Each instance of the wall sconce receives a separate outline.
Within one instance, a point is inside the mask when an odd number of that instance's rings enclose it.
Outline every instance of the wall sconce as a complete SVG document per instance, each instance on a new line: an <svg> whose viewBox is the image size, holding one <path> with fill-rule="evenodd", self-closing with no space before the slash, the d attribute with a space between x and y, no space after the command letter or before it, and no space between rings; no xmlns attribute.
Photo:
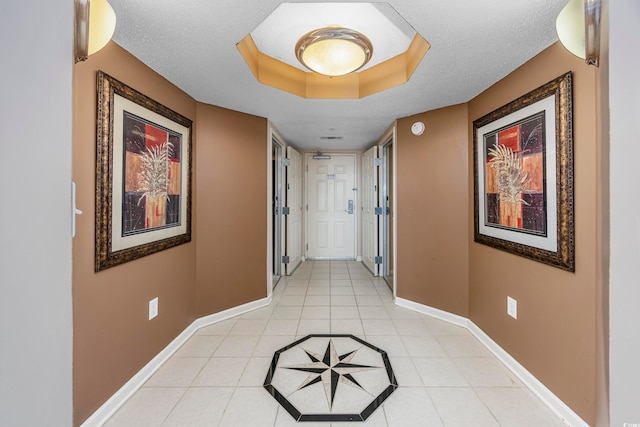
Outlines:
<svg viewBox="0 0 640 427"><path fill-rule="evenodd" d="M75 0L75 63L86 60L89 56L103 48L111 39L115 30L116 18L115 12L107 0Z"/></svg>
<svg viewBox="0 0 640 427"><path fill-rule="evenodd" d="M566 49L575 55L585 60L588 65L599 66L600 42L600 22L601 0L571 0L561 11L556 21L556 28L559 39Z"/></svg>

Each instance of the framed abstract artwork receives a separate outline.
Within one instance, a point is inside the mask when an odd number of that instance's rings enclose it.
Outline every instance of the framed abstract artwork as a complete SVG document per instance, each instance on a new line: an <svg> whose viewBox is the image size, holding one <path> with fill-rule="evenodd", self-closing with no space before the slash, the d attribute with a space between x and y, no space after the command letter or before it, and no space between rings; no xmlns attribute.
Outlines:
<svg viewBox="0 0 640 427"><path fill-rule="evenodd" d="M473 122L474 184L474 241L570 271L575 271L574 258L573 155L572 126L572 74L569 72Z"/></svg>
<svg viewBox="0 0 640 427"><path fill-rule="evenodd" d="M140 93L99 70L97 77L98 93L97 157L96 166L96 247L95 270L99 271L191 241L191 147L192 121Z"/></svg>

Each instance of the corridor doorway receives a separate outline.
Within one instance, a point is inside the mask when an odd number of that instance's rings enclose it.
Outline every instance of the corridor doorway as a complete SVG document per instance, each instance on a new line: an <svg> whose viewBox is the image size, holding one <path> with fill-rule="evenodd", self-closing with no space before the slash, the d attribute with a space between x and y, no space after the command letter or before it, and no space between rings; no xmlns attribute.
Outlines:
<svg viewBox="0 0 640 427"><path fill-rule="evenodd" d="M306 229L306 253L308 258L320 260L324 259L347 260L356 259L356 221L357 214L356 185L356 154L343 154L317 155L307 154L305 158L306 162L306 198L307 202Z"/></svg>

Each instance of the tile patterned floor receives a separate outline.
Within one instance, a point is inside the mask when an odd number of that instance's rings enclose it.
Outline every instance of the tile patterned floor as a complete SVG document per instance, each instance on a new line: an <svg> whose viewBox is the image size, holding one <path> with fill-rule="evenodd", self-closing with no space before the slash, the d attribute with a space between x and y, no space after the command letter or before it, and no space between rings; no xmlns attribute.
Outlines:
<svg viewBox="0 0 640 427"><path fill-rule="evenodd" d="M391 292L384 281L373 277L360 263L341 261L305 261L291 277L283 278L275 289L273 302L270 306L200 329L106 423L106 427L176 426L273 427L298 426L312 427L367 426L456 426L502 426L525 427L564 426L562 422L525 387L465 329L394 305ZM298 422L262 387L275 351L309 334L352 334L387 352L399 386L365 422Z"/></svg>
<svg viewBox="0 0 640 427"><path fill-rule="evenodd" d="M295 420L332 422L345 421L365 421L397 388L397 381L386 352L353 335L321 334L310 334L275 352L265 380L265 388Z"/></svg>

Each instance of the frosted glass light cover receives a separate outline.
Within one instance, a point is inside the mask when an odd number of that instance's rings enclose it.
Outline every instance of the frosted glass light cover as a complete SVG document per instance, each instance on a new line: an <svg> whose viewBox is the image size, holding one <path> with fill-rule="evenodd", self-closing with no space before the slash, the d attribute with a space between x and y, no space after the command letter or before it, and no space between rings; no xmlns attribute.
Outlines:
<svg viewBox="0 0 640 427"><path fill-rule="evenodd" d="M581 59L585 59L586 54L585 49L585 19L584 4L583 0L571 0L561 11L556 21L556 28L558 36L563 46L573 54Z"/></svg>
<svg viewBox="0 0 640 427"><path fill-rule="evenodd" d="M315 71L322 74L335 76L347 74L360 68L364 63L365 59L365 55L361 47L349 41L337 39L330 39L317 42L309 46L303 53L302 58L305 65Z"/></svg>
<svg viewBox="0 0 640 427"><path fill-rule="evenodd" d="M102 49L111 39L115 30L116 22L116 16L113 9L107 0L91 0L89 12L90 13L88 54L91 55Z"/></svg>
<svg viewBox="0 0 640 427"><path fill-rule="evenodd" d="M330 76L338 76L351 73L359 69L368 62L372 54L371 42L362 34L349 29L338 27L328 27L312 31L300 38L296 46L296 56L304 66L317 73Z"/></svg>

